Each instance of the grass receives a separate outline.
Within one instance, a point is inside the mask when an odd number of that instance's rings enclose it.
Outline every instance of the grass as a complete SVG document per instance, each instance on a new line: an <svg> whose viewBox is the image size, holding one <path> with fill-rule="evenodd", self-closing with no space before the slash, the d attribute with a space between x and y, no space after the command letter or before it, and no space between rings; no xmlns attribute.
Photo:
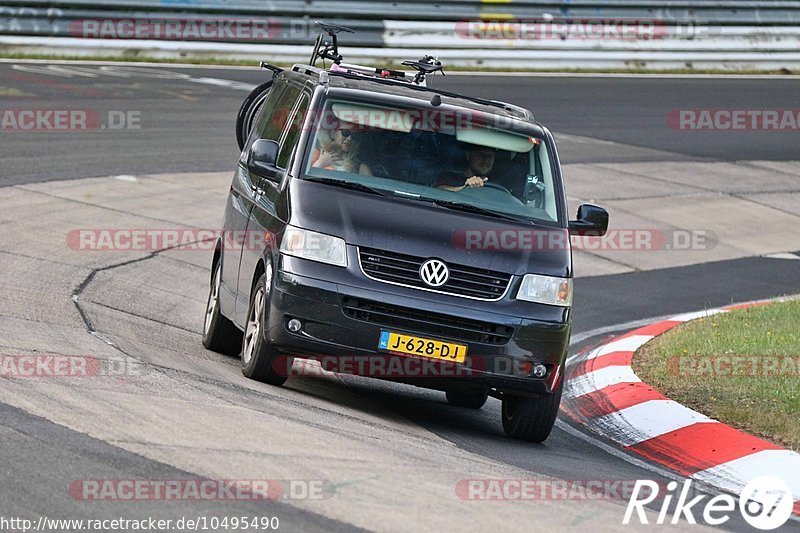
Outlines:
<svg viewBox="0 0 800 533"><path fill-rule="evenodd" d="M504 68L476 66L451 66L445 65L445 72L509 72L586 74L597 73L624 74L693 74L704 75L708 74L721 75L791 75L796 74L786 69L758 70L748 69L648 69L637 67L622 69L538 69ZM205 57L150 58L145 54L132 53L124 56L75 56L52 54L32 54L4 52L0 49L0 59L77 61L130 62L141 62L165 64L207 65L218 66L241 66L258 67L259 61L254 59L239 60ZM365 66L380 66L386 68L409 70L401 65L387 63L375 64L366 63ZM290 66L295 63L275 61L270 62L278 66ZM266 56L264 60L269 61Z"/></svg>
<svg viewBox="0 0 800 533"><path fill-rule="evenodd" d="M668 397L729 425L796 451L800 450L800 329L800 300L790 300L707 317L678 326L645 345L636 353L633 364L636 374Z"/></svg>

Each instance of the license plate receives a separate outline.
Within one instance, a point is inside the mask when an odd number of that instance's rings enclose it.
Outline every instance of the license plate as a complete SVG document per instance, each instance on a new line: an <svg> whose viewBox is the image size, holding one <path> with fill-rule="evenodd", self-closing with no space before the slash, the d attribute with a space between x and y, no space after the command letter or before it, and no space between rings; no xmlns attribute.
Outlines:
<svg viewBox="0 0 800 533"><path fill-rule="evenodd" d="M382 330L379 343L379 349L392 352L395 352L446 361L460 363L464 363L467 352L467 346L461 344L449 343L441 341Z"/></svg>

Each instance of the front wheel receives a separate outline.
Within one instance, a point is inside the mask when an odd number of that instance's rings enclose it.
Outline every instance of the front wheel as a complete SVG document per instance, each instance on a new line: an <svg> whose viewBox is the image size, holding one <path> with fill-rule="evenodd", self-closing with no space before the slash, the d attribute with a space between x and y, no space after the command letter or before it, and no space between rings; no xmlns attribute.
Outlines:
<svg viewBox="0 0 800 533"><path fill-rule="evenodd" d="M258 279L251 294L241 354L242 366L242 372L246 377L273 385L279 386L284 384L288 377L287 373L279 374L274 367L279 354L277 350L265 340L266 327L268 323L267 316L269 310L272 285L272 265L267 263L265 271Z"/></svg>
<svg viewBox="0 0 800 533"><path fill-rule="evenodd" d="M551 432L558 414L563 388L563 378L554 393L534 398L530 398L514 396L506 396L502 401L502 422L505 433L510 437L523 440L540 443L545 441Z"/></svg>

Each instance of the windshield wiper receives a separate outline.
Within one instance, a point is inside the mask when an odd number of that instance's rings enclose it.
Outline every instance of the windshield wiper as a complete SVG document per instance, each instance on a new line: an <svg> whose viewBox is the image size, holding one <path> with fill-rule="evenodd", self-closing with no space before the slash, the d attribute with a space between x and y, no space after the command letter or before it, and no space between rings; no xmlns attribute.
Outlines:
<svg viewBox="0 0 800 533"><path fill-rule="evenodd" d="M527 223L531 224L533 222L527 219L515 217L511 215L496 211L465 203L433 199L427 199L437 205L438 205L446 208L478 214L518 222Z"/></svg>
<svg viewBox="0 0 800 533"><path fill-rule="evenodd" d="M393 195L379 189L368 186L358 182L326 178L322 178L306 177L305 180L313 182L328 184L348 189L361 191L386 197L392 197Z"/></svg>

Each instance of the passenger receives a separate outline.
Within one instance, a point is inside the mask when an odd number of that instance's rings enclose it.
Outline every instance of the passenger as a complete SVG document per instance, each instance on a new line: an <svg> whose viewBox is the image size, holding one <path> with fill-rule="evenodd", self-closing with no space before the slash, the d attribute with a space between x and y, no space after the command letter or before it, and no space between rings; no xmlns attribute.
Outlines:
<svg viewBox="0 0 800 533"><path fill-rule="evenodd" d="M372 171L367 164L361 162L358 152L361 134L345 124L341 124L321 145L321 149L315 149L312 159L312 166L329 170L349 172L357 172L363 175L372 175Z"/></svg>
<svg viewBox="0 0 800 533"><path fill-rule="evenodd" d="M460 191L466 188L470 188L483 187L485 182L489 180L488 176L494 167L496 152L493 148L477 145L471 145L467 150L465 155L468 165L467 169L462 172L446 172L440 175L436 181L435 186L442 189L453 191Z"/></svg>

